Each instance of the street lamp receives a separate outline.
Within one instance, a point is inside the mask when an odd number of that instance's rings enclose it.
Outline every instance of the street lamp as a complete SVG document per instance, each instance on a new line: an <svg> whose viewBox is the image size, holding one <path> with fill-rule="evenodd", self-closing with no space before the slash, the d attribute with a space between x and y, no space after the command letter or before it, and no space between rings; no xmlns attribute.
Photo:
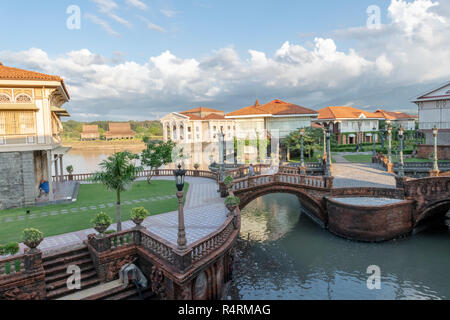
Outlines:
<svg viewBox="0 0 450 320"><path fill-rule="evenodd" d="M438 130L437 126L435 125L432 131L433 132L434 140L434 154L433 169L431 173L431 176L437 176L439 175L438 160L438 150L437 146Z"/></svg>
<svg viewBox="0 0 450 320"><path fill-rule="evenodd" d="M361 134L362 121L358 121L358 129L357 146L358 152L360 152L361 146L362 135Z"/></svg>
<svg viewBox="0 0 450 320"><path fill-rule="evenodd" d="M397 174L401 177L404 177L404 165L403 152L404 144L403 146L404 136L404 128L401 126L399 130L400 148L400 161L399 174Z"/></svg>
<svg viewBox="0 0 450 320"><path fill-rule="evenodd" d="M390 120L387 120L386 122L388 129L388 168L387 168L389 173L391 173L393 172L392 155L392 129Z"/></svg>
<svg viewBox="0 0 450 320"><path fill-rule="evenodd" d="M324 137L324 141L323 148L324 146L323 153L323 159L325 160L327 156L327 152L326 139L326 134L327 130L325 126L325 124L323 124L323 131Z"/></svg>
<svg viewBox="0 0 450 320"><path fill-rule="evenodd" d="M182 169L181 164L178 165L178 170L174 170L174 175L176 179L176 183L177 191L176 195L178 199L179 204L178 211L178 237L177 242L179 251L186 249L187 245L186 235L184 221L183 203L184 191L183 193L184 186L184 182L186 171Z"/></svg>
<svg viewBox="0 0 450 320"><path fill-rule="evenodd" d="M376 158L376 138L375 140L376 130L378 128L374 127L373 128L372 136L373 144L373 158Z"/></svg>
<svg viewBox="0 0 450 320"><path fill-rule="evenodd" d="M331 177L331 148L330 139L331 135L329 127L328 127L326 131L326 135L327 153L327 162L325 176L330 177Z"/></svg>
<svg viewBox="0 0 450 320"><path fill-rule="evenodd" d="M304 138L305 130L303 129L300 130L301 146L301 161L300 166L301 174L305 174L306 172L305 168L304 155Z"/></svg>

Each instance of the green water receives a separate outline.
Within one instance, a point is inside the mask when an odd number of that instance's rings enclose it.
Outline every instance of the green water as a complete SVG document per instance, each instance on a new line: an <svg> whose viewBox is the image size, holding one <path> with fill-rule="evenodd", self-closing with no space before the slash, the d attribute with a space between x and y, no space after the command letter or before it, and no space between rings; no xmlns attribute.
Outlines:
<svg viewBox="0 0 450 320"><path fill-rule="evenodd" d="M423 299L450 299L450 232L444 220L435 228L412 237L376 244L353 242L335 236L315 224L305 215L300 215L300 203L296 197L288 194L272 194L260 198L248 205L242 212L242 229L234 271L234 279L229 292L229 298L236 299ZM368 273L367 268L372 265L379 265L381 273L381 289L369 290L367 286Z"/></svg>

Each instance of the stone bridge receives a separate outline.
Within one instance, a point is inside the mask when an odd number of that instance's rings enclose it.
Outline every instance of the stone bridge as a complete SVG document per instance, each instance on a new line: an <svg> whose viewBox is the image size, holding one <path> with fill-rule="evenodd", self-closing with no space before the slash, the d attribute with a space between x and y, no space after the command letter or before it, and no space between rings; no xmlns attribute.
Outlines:
<svg viewBox="0 0 450 320"><path fill-rule="evenodd" d="M450 177L446 176L416 179L396 177L396 188L361 187L333 188L333 177L299 175L295 173L289 173L282 167L278 173L235 179L230 191L241 200L240 209L242 209L253 200L267 194L276 193L288 193L296 195L301 203L302 211L312 218L318 224L336 234L349 239L363 241L383 241L418 232L433 218L445 215L450 209ZM222 183L221 190L226 189Z"/></svg>

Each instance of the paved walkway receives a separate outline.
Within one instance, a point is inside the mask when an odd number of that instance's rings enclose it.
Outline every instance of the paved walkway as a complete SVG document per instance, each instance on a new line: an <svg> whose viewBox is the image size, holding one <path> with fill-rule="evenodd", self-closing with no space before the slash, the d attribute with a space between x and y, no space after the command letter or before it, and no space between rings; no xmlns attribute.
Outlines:
<svg viewBox="0 0 450 320"><path fill-rule="evenodd" d="M218 191L218 187L216 182L210 179L191 177L186 177L185 181L189 183L189 188L186 198L184 214L185 212L185 217L186 233L188 244L195 242L215 231L226 221L227 211ZM178 211L148 217L142 224L151 232L176 245L178 228ZM97 233L93 228L74 232L45 238L39 247L45 254L57 252L73 246L82 244L89 234ZM131 221L122 222L122 230L131 229L136 225ZM158 177L153 180L174 180L170 177ZM26 246L20 244L21 253ZM115 223L108 229L116 229Z"/></svg>
<svg viewBox="0 0 450 320"><path fill-rule="evenodd" d="M335 163L333 166L334 186L335 188L356 187L367 187L390 188L396 188L396 184L394 175L390 174L383 170L376 164L339 163Z"/></svg>

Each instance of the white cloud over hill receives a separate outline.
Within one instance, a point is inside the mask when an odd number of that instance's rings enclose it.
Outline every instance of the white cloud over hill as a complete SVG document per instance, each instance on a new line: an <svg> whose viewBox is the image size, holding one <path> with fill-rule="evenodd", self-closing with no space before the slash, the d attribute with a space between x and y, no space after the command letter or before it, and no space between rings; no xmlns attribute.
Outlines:
<svg viewBox="0 0 450 320"><path fill-rule="evenodd" d="M19 52L0 51L0 60L11 66L20 66L64 77L71 93L75 115L101 114L108 118L151 118L167 112L198 105L212 106L228 110L249 105L257 98L261 100L279 98L307 106L321 105L332 101L340 104L351 103L365 105L378 102L373 97L378 92L382 94L392 92L392 88L423 85L425 91L431 83L450 80L450 36L450 5L429 0L416 0L412 2L392 0L388 10L390 21L378 30L362 27L334 31L332 38L316 37L309 46L286 42L273 54L248 49L248 57L240 57L233 48L224 48L213 52L206 58L180 59L173 52L165 51L158 56L150 57L145 64L128 61L119 63L85 49L69 52L58 57L50 57L42 49L34 48ZM354 49L340 50L337 44L342 39L357 41ZM106 12L114 9L108 1L96 0ZM404 98L402 109L413 106ZM393 91L393 103L400 103ZM128 1L138 7L140 1ZM363 99L367 96L373 96L368 100Z"/></svg>

